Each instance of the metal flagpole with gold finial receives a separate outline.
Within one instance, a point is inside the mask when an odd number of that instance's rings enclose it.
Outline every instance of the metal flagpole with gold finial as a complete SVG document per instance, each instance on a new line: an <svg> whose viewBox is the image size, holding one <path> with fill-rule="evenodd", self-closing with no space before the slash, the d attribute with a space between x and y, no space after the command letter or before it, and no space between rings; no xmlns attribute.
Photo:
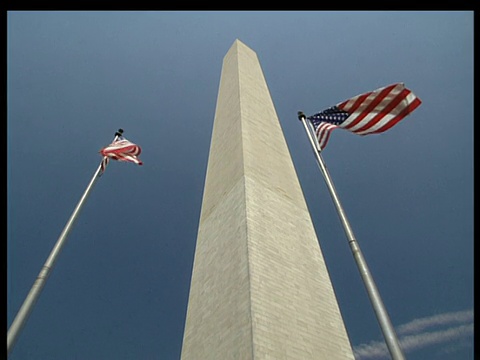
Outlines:
<svg viewBox="0 0 480 360"><path fill-rule="evenodd" d="M326 183L342 224L351 250L371 302L379 324L381 328L386 344L393 360L403 360L405 359L395 331L372 276L348 220L337 193L330 175L321 154L321 150L316 138L312 133L313 130L310 122L307 123L307 119L304 113L299 110L298 118L303 124L316 158L318 164Z"/></svg>
<svg viewBox="0 0 480 360"><path fill-rule="evenodd" d="M41 270L10 327L7 334L7 357L13 348L19 335L25 324L51 272L72 228L75 221L79 215L80 211L101 173L104 168L104 161L106 157L105 155L100 164L95 172L86 189L75 208L59 237L56 243ZM123 135L123 130L119 129L115 134L114 141Z"/></svg>

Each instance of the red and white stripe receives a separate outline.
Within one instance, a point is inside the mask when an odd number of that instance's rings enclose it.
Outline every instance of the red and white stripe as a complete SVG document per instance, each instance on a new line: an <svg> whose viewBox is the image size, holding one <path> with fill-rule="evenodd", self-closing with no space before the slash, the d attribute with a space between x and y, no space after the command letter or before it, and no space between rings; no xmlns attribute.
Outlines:
<svg viewBox="0 0 480 360"><path fill-rule="evenodd" d="M100 152L104 157L104 159L102 162L102 172L104 171L110 159L128 162L132 162L142 166L143 162L137 157L141 152L141 148L137 145L124 138L122 138L113 142L109 145L101 149Z"/></svg>
<svg viewBox="0 0 480 360"><path fill-rule="evenodd" d="M376 90L372 92L359 95L343 102L336 106L350 114L350 115L339 127L343 128L359 135L364 135L384 132L392 127L416 109L421 104L421 100L414 95L411 91L405 87L403 83L397 83Z"/></svg>
<svg viewBox="0 0 480 360"><path fill-rule="evenodd" d="M320 123L316 130L316 133L320 149L324 149L326 146L330 137L331 132L335 129L339 127L339 125L336 125L325 122L321 122L323 123Z"/></svg>

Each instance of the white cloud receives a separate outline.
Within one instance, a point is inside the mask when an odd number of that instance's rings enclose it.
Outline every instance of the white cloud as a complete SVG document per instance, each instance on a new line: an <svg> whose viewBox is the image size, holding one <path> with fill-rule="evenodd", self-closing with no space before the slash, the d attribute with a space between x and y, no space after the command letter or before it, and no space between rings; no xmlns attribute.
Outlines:
<svg viewBox="0 0 480 360"><path fill-rule="evenodd" d="M458 312L446 313L428 317L416 319L397 328L397 332L402 349L407 352L436 344L443 343L473 335L473 310L469 310ZM373 341L367 344L362 344L354 347L354 353L357 360L389 358L389 353L385 343L382 341ZM442 330L427 331L422 331L429 327L440 326L450 325Z"/></svg>
<svg viewBox="0 0 480 360"><path fill-rule="evenodd" d="M448 313L434 315L434 316L416 319L406 324L399 326L397 330L397 334L400 335L410 333L415 333L429 327L448 324L457 323L465 323L473 321L473 310L468 310L464 311Z"/></svg>

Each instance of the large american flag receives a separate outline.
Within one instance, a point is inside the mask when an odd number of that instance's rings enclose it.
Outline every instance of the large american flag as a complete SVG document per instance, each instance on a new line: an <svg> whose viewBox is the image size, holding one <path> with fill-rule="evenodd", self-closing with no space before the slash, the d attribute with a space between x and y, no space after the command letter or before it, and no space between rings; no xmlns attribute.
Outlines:
<svg viewBox="0 0 480 360"><path fill-rule="evenodd" d="M110 159L118 160L119 161L132 162L142 166L143 162L137 157L141 152L141 148L137 145L131 142L123 137L119 137L109 145L101 149L100 152L104 157L101 166L101 173L103 173Z"/></svg>
<svg viewBox="0 0 480 360"><path fill-rule="evenodd" d="M342 128L359 135L364 135L384 132L392 127L418 107L422 101L414 95L411 91L405 87L403 83L396 83L364 94L358 95L314 115L307 117L313 125L321 150L325 149L331 133L336 128Z"/></svg>

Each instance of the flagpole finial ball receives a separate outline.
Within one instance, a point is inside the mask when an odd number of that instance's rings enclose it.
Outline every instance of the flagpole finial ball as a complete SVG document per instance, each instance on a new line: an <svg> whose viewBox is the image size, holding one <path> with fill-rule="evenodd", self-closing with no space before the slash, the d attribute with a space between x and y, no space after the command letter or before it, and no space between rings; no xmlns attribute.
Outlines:
<svg viewBox="0 0 480 360"><path fill-rule="evenodd" d="M298 116L298 118L301 122L303 119L304 118L306 118L305 114L301 111L299 111L297 112Z"/></svg>

